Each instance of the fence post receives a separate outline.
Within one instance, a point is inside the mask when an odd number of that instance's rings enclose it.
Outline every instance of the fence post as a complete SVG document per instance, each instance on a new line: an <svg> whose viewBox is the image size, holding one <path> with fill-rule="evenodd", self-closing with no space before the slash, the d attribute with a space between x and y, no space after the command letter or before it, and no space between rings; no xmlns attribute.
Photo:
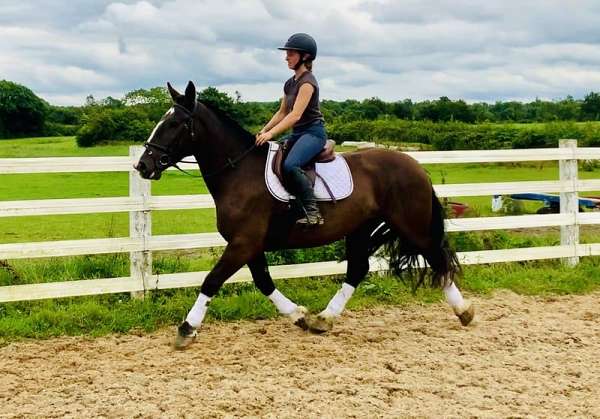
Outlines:
<svg viewBox="0 0 600 419"><path fill-rule="evenodd" d="M149 289L148 284L152 274L152 253L148 249L148 241L151 235L151 214L149 209L139 211L130 211L129 224L130 238L135 239L142 239L144 251L130 252L130 277L140 282L141 287L144 291L132 292L131 295L134 298L144 298L144 292ZM129 195L133 200L142 201L144 208L149 208L149 201L151 194L151 186L150 181L140 177L137 171L133 168L133 164L136 163L143 151L143 147L139 146L130 146L129 150L129 154L132 164L129 174Z"/></svg>
<svg viewBox="0 0 600 419"><path fill-rule="evenodd" d="M574 221L572 225L561 226L561 245L573 246L575 255L577 255L577 246L579 243L579 227L577 223L579 208L577 185L578 183L578 160L574 158L559 161L560 182L573 186L573 192L560 191L560 214L571 214ZM559 139L559 148L569 148L573 153L573 157L575 157L575 152L577 147L577 140L571 139ZM563 259L564 263L570 266L574 266L578 264L579 260L579 256L574 256Z"/></svg>

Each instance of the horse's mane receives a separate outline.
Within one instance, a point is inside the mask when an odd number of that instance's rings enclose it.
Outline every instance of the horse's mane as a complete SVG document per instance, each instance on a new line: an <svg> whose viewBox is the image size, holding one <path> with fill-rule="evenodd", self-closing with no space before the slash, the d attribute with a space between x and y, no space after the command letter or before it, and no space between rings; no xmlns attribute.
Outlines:
<svg viewBox="0 0 600 419"><path fill-rule="evenodd" d="M219 108L215 104L202 100L198 101L205 106L223 123L226 128L237 134L241 138L245 141L251 143L255 143L255 136L248 131L244 128L234 119L226 112Z"/></svg>

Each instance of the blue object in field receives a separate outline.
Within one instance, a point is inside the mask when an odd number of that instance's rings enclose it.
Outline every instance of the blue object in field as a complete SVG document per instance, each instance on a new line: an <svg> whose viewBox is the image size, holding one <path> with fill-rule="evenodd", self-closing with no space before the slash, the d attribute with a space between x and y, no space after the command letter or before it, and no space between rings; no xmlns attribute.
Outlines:
<svg viewBox="0 0 600 419"><path fill-rule="evenodd" d="M546 206L556 206L560 205L560 196L556 195L539 193L520 193L518 194L512 194L509 196L513 199L523 200L544 201ZM595 208L600 207L600 199L590 198L579 198L579 206L587 208Z"/></svg>

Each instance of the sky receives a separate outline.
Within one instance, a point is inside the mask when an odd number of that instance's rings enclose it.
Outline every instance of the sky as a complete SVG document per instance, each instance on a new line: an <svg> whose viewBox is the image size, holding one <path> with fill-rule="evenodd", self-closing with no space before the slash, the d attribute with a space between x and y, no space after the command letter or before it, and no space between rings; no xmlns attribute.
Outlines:
<svg viewBox="0 0 600 419"><path fill-rule="evenodd" d="M441 95L470 102L505 100L561 99L569 95L579 98L600 88L600 0L447 0L431 1L409 0L125 0L0 0L0 78L25 85L54 105L81 105L90 93L98 100L109 95L119 99L132 90L165 85L167 81L182 90L190 79L199 90L212 85L231 94L239 90L243 100L273 101L281 97L283 82L292 75L278 48L295 32L311 33L319 45L313 71L319 82L321 99L339 100L378 97L386 101L438 99Z"/></svg>

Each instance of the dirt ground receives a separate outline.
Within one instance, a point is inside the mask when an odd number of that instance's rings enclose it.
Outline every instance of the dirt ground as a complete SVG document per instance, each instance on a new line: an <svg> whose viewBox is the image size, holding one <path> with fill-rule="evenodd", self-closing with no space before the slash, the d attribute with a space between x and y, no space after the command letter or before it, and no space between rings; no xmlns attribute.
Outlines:
<svg viewBox="0 0 600 419"><path fill-rule="evenodd" d="M173 328L148 335L112 336L98 339L68 338L16 343L0 348L0 417L302 417L483 417L530 416L541 417L600 417L600 294L547 298L522 297L502 290L490 298L475 298L478 312L473 325L463 329L446 304L385 308L346 313L329 335L312 335L290 325L284 320L206 324L198 341L185 352L176 352L171 348Z"/></svg>

